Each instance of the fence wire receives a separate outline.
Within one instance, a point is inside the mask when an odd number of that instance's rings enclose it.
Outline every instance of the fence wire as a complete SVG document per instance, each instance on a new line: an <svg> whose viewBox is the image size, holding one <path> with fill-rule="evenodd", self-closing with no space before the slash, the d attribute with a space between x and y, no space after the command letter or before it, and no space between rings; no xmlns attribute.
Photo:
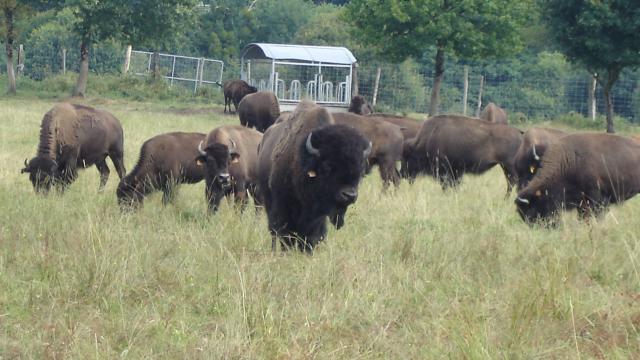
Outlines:
<svg viewBox="0 0 640 360"><path fill-rule="evenodd" d="M507 74L485 76L481 103L494 102L507 110L510 115L521 119L550 118L571 112L588 115L588 91L591 81L589 74L575 74L562 77L540 73L530 76ZM360 64L358 71L358 92L372 102L377 68L382 68L377 97L377 110L384 111L427 113L433 81L430 73L419 70L415 63L406 62L401 64ZM28 44L24 45L25 58L23 71L20 75L39 81L63 72L63 51L65 44L50 43L45 47L32 47ZM625 75L615 85L613 91L613 103L615 114L631 120L640 119L640 83L636 75ZM462 66L449 66L446 70L442 84L439 112L444 113L462 113L464 86ZM125 55L125 48L111 43L92 46L90 53L90 71L99 74L121 74ZM192 88L195 83L183 79L196 79L197 58L176 61L172 83ZM239 68L234 64L229 64L223 76L219 75L222 69L217 69L213 64L205 63L201 76L204 84L239 77ZM482 74L470 66L467 105L467 115L475 115L478 104L478 96ZM66 71L79 71L79 49L69 48L66 52ZM130 70L139 72L148 67L148 57L131 56ZM605 107L602 87L598 85L596 89L597 112L603 115ZM169 58L161 58L161 70L170 74L173 64ZM0 54L0 72L6 73L6 55L3 50ZM18 50L16 46L14 61L16 66ZM218 90L217 85L210 85Z"/></svg>

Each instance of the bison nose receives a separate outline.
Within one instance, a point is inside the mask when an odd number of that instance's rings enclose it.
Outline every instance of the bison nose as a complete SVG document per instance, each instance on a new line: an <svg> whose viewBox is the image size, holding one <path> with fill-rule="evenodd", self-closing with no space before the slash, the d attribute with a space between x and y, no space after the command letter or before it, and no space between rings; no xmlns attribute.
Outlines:
<svg viewBox="0 0 640 360"><path fill-rule="evenodd" d="M338 197L339 202L346 204L350 204L356 201L358 195L357 190L353 189L343 189L340 193Z"/></svg>
<svg viewBox="0 0 640 360"><path fill-rule="evenodd" d="M220 185L226 186L230 184L230 174L228 173L222 173L218 175L217 179Z"/></svg>

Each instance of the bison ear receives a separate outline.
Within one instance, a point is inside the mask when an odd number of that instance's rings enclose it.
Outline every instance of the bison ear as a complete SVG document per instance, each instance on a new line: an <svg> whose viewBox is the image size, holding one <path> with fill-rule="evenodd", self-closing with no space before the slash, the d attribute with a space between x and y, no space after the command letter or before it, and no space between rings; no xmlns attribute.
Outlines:
<svg viewBox="0 0 640 360"><path fill-rule="evenodd" d="M195 158L196 165L201 166L203 166L206 162L206 157L201 155Z"/></svg>

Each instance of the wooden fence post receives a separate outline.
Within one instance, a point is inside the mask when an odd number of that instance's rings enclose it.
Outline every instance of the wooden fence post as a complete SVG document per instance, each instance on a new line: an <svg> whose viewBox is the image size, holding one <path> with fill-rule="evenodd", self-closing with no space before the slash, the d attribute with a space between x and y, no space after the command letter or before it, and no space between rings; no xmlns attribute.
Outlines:
<svg viewBox="0 0 640 360"><path fill-rule="evenodd" d="M22 74L24 70L24 63L25 57L24 48L23 44L20 44L18 50L17 72L18 74Z"/></svg>
<svg viewBox="0 0 640 360"><path fill-rule="evenodd" d="M62 50L62 73L65 74L66 74L66 60L67 50L68 49L64 48Z"/></svg>
<svg viewBox="0 0 640 360"><path fill-rule="evenodd" d="M480 80L480 84L478 98L478 102L475 116L479 118L480 114L482 106L482 95L484 83L484 76L481 76Z"/></svg>
<svg viewBox="0 0 640 360"><path fill-rule="evenodd" d="M125 59L123 67L123 74L127 74L128 71L130 66L130 60L132 52L132 46L130 45L128 45L126 49L125 55Z"/></svg>
<svg viewBox="0 0 640 360"><path fill-rule="evenodd" d="M464 69L463 88L464 86L463 93L463 109L462 113L466 116L467 115L468 95L469 81L468 77L469 73L469 69L468 65L464 65Z"/></svg>
<svg viewBox="0 0 640 360"><path fill-rule="evenodd" d="M588 97L589 95L588 104L588 112L589 118L593 121L597 120L596 119L597 110L596 105L596 94L595 94L597 83L597 74L594 74L591 76Z"/></svg>
<svg viewBox="0 0 640 360"><path fill-rule="evenodd" d="M381 67L379 66L378 65L377 69L375 81L374 85L374 89L372 101L372 106L375 108L377 101L377 97L379 88L379 84L381 75Z"/></svg>

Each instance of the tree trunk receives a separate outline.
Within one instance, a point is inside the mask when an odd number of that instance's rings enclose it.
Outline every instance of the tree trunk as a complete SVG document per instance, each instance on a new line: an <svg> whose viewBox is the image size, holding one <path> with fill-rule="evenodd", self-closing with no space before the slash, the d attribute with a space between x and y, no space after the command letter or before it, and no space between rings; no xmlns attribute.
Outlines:
<svg viewBox="0 0 640 360"><path fill-rule="evenodd" d="M14 69L13 64L13 44L15 35L14 28L14 12L12 8L6 7L5 6L4 11L6 27L6 52L7 60L6 58L7 74L7 94L16 94L16 82Z"/></svg>
<svg viewBox="0 0 640 360"><path fill-rule="evenodd" d="M430 101L429 116L437 115L438 111L440 95L440 91L441 85L444 75L444 60L445 52L443 46L438 46L435 59L434 78Z"/></svg>
<svg viewBox="0 0 640 360"><path fill-rule="evenodd" d="M89 64L89 45L86 39L81 42L80 59L80 69L77 82L72 96L84 97L86 92L86 87L88 78Z"/></svg>
<svg viewBox="0 0 640 360"><path fill-rule="evenodd" d="M615 133L613 121L614 112L612 99L611 95L611 91L615 82L616 82L619 76L621 70L615 69L610 69L607 72L607 77L606 82L603 87L605 99L606 111L606 129L607 133Z"/></svg>

